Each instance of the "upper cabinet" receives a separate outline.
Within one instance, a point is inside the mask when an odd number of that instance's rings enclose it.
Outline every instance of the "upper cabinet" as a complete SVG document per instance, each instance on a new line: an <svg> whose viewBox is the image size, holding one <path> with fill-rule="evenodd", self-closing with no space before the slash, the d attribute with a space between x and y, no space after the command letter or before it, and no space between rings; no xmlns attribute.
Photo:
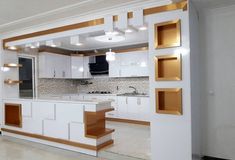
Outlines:
<svg viewBox="0 0 235 160"><path fill-rule="evenodd" d="M77 56L71 56L71 70L72 78L75 79L91 78L92 77L89 70L89 57Z"/></svg>
<svg viewBox="0 0 235 160"><path fill-rule="evenodd" d="M39 55L39 78L71 78L71 61L70 56L62 55L51 53L45 52L41 52Z"/></svg>
<svg viewBox="0 0 235 160"><path fill-rule="evenodd" d="M142 77L149 76L148 71L148 51L136 51L134 52L130 52L120 53L116 54L116 60L109 63L109 77Z"/></svg>

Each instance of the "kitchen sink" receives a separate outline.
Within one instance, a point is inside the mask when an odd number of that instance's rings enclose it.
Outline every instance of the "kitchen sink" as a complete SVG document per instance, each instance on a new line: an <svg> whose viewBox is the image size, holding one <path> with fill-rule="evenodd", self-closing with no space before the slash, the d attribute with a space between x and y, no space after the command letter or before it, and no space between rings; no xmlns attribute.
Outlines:
<svg viewBox="0 0 235 160"><path fill-rule="evenodd" d="M149 96L145 93L124 93L122 94L118 94L118 96L142 96L143 97L144 96L145 97Z"/></svg>

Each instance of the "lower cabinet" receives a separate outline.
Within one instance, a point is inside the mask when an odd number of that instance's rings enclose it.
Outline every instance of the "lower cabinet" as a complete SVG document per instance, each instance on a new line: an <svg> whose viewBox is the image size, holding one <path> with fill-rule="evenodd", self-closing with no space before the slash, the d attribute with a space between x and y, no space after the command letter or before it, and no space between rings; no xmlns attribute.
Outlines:
<svg viewBox="0 0 235 160"><path fill-rule="evenodd" d="M57 138L62 139L68 140L69 138L69 123L59 121L58 123L58 121L50 120L43 120L43 135L45 136Z"/></svg>
<svg viewBox="0 0 235 160"><path fill-rule="evenodd" d="M138 120L143 121L148 121L150 120L149 117L150 112L149 99L148 97L134 97L118 96L118 117L124 119Z"/></svg>

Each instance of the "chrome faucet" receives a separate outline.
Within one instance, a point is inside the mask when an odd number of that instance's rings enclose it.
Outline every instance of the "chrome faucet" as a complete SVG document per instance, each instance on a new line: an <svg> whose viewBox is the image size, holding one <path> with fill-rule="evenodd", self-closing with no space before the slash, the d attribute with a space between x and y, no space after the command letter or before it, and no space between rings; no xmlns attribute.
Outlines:
<svg viewBox="0 0 235 160"><path fill-rule="evenodd" d="M136 94L138 93L137 89L135 87L131 86L128 87L134 89L133 93Z"/></svg>

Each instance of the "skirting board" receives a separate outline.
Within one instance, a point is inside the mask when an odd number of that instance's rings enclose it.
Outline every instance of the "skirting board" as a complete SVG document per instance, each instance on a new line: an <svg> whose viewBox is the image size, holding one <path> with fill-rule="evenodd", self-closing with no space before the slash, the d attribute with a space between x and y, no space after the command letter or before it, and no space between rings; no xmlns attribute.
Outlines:
<svg viewBox="0 0 235 160"><path fill-rule="evenodd" d="M204 160L230 160L228 159L216 158L216 157L205 156L201 159Z"/></svg>
<svg viewBox="0 0 235 160"><path fill-rule="evenodd" d="M106 120L109 121L118 122L127 123L136 124L150 126L150 122L144 121L132 120L128 119L114 118L110 118L106 117Z"/></svg>

